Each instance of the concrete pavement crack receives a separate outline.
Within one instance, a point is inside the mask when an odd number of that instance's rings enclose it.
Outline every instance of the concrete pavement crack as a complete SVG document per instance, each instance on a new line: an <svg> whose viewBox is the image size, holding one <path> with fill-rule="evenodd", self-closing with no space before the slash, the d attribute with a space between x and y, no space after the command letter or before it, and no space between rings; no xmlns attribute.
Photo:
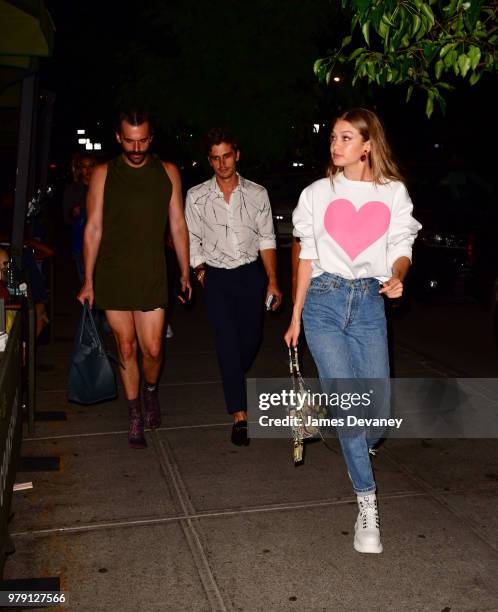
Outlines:
<svg viewBox="0 0 498 612"><path fill-rule="evenodd" d="M189 547L203 587L213 612L229 612L233 609L230 603L224 600L212 570L198 530L191 517L181 519L180 523ZM155 431L152 438L158 456L161 469L174 501L184 516L195 514L195 509L189 497L187 488L181 476L171 448L167 440L161 440Z"/></svg>

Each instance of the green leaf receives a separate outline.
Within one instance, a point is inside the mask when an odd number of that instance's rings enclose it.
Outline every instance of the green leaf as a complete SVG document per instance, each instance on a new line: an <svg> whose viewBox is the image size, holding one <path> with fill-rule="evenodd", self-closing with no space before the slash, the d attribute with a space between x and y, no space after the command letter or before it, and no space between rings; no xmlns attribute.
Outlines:
<svg viewBox="0 0 498 612"><path fill-rule="evenodd" d="M440 107L443 114L444 115L446 111L446 100L440 95L438 95L438 103Z"/></svg>
<svg viewBox="0 0 498 612"><path fill-rule="evenodd" d="M379 36L384 40L384 44L387 44L387 38L389 34L390 26L386 24L386 22L382 19L379 24L378 28L377 28Z"/></svg>
<svg viewBox="0 0 498 612"><path fill-rule="evenodd" d="M477 73L473 72L470 77L469 79L470 85L474 85L480 80L482 73Z"/></svg>
<svg viewBox="0 0 498 612"><path fill-rule="evenodd" d="M370 23L371 22L367 21L362 25L362 32L367 45L369 45L369 29Z"/></svg>
<svg viewBox="0 0 498 612"><path fill-rule="evenodd" d="M359 47L353 51L349 57L349 59L350 61L361 55L364 50L366 50L362 47Z"/></svg>
<svg viewBox="0 0 498 612"><path fill-rule="evenodd" d="M341 47L345 47L351 43L352 37L351 35L344 37L341 44Z"/></svg>
<svg viewBox="0 0 498 612"><path fill-rule="evenodd" d="M412 86L414 85L410 85L407 90L406 101L406 102L410 102L409 101L412 95L414 87Z"/></svg>
<svg viewBox="0 0 498 612"><path fill-rule="evenodd" d="M447 43L441 48L440 53L440 57L443 58L444 58L447 53L456 46L456 43Z"/></svg>
<svg viewBox="0 0 498 612"><path fill-rule="evenodd" d="M455 49L451 49L445 56L443 61L446 68L449 68L456 65L458 57L457 51Z"/></svg>
<svg viewBox="0 0 498 612"><path fill-rule="evenodd" d="M428 20L429 24L427 29L429 30L434 26L435 20L434 15L429 5L424 2L423 2L421 6L421 11L424 13Z"/></svg>
<svg viewBox="0 0 498 612"><path fill-rule="evenodd" d="M437 48L435 44L429 42L424 44L424 56L426 59L429 64L433 59L437 52Z"/></svg>
<svg viewBox="0 0 498 612"><path fill-rule="evenodd" d="M433 108L434 104L433 103L433 99L434 95L432 91L429 90L426 105L426 114L428 118L430 118L433 112Z"/></svg>
<svg viewBox="0 0 498 612"><path fill-rule="evenodd" d="M481 7L481 3L475 0L470 1L470 6L466 14L466 18L471 28L475 27L476 23L479 18ZM494 18L496 19L496 14Z"/></svg>
<svg viewBox="0 0 498 612"><path fill-rule="evenodd" d="M427 26L426 21L427 23L426 17L422 18L422 22L420 27L416 36L416 40L418 41L423 38L427 31Z"/></svg>
<svg viewBox="0 0 498 612"><path fill-rule="evenodd" d="M466 78L465 77L471 66L471 61L469 57L465 54L461 54L458 59L458 64L462 77Z"/></svg>
<svg viewBox="0 0 498 612"><path fill-rule="evenodd" d="M354 0L353 2L357 9L361 12L365 11L369 6L370 4L370 0Z"/></svg>
<svg viewBox="0 0 498 612"><path fill-rule="evenodd" d="M376 73L375 66L374 62L370 61L368 61L367 63L366 61L367 73L370 81L375 81L376 79Z"/></svg>
<svg viewBox="0 0 498 612"><path fill-rule="evenodd" d="M478 64L481 57L481 52L479 48L477 46L471 45L468 52L468 56L470 60L470 66L472 70L475 70Z"/></svg>
<svg viewBox="0 0 498 612"><path fill-rule="evenodd" d="M313 70L316 76L319 72L323 62L325 61L323 59L319 59L315 61L313 66Z"/></svg>
<svg viewBox="0 0 498 612"><path fill-rule="evenodd" d="M373 10L371 14L371 18L373 26L376 31L379 30L380 25L382 21L383 13L383 7L382 5L378 5L376 9Z"/></svg>
<svg viewBox="0 0 498 612"><path fill-rule="evenodd" d="M419 30L422 23L422 21L419 15L415 14L416 15L413 15L412 23L411 34L412 37L416 36L416 35Z"/></svg>
<svg viewBox="0 0 498 612"><path fill-rule="evenodd" d="M436 62L435 67L435 74L437 80L438 78L438 81L440 77L444 66L444 64L443 60L440 59Z"/></svg>

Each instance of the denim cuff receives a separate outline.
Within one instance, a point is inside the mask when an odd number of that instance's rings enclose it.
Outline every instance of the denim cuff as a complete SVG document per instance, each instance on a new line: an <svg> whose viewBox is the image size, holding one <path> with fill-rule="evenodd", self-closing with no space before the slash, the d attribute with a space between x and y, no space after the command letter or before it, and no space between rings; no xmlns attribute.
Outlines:
<svg viewBox="0 0 498 612"><path fill-rule="evenodd" d="M358 495L367 495L371 494L376 493L376 487L372 488L374 489L358 490L354 489L355 494Z"/></svg>

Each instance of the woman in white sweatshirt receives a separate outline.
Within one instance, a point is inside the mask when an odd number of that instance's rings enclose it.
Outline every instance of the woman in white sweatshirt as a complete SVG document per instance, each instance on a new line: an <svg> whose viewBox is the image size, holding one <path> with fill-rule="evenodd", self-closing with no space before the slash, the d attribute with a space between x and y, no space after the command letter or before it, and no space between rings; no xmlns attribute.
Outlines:
<svg viewBox="0 0 498 612"><path fill-rule="evenodd" d="M393 159L382 125L375 113L358 107L345 113L334 122L331 137L331 159L327 178L316 181L303 191L293 215L294 235L300 239L301 246L295 302L290 326L284 337L288 347L297 345L301 329L302 316L306 338L323 385L332 379L381 379L384 383L384 403L389 399L389 367L384 298L399 298L403 291L403 282L411 262L412 244L421 226L412 216L413 207L399 170ZM369 455L380 438L365 430L344 431L338 428L339 438L350 478L358 501L359 512L355 527L354 547L359 553L382 553L375 483ZM375 409L378 415L383 409L378 403Z"/></svg>

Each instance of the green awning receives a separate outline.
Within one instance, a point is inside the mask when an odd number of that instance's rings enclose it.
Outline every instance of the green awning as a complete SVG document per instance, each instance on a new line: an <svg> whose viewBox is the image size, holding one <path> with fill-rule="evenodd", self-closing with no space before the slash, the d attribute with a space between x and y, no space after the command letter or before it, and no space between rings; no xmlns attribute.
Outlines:
<svg viewBox="0 0 498 612"><path fill-rule="evenodd" d="M0 92L38 68L38 58L50 56L53 47L54 35L54 26L50 15L46 9L43 0L0 0L0 22L1 26L0 45Z"/></svg>
<svg viewBox="0 0 498 612"><path fill-rule="evenodd" d="M0 0L0 22L2 26L2 33L0 39L0 63L4 63L2 56L27 56L46 57L50 55L53 46L54 26L50 16L42 0Z"/></svg>

